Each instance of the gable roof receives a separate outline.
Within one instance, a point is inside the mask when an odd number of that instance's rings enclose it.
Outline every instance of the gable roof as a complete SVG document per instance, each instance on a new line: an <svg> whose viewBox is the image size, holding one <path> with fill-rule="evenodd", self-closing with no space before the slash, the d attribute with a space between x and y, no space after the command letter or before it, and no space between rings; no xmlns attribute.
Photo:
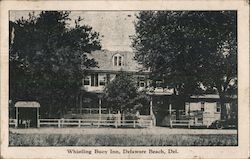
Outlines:
<svg viewBox="0 0 250 159"><path fill-rule="evenodd" d="M87 57L91 59L92 57L98 63L97 66L98 67L91 68L88 70L103 71L123 71L134 72L138 72L143 70L145 73L145 70L142 65L138 64L136 60L134 58L135 54L133 52L125 51L118 51L100 50L96 50L98 51L94 51L89 54L87 54ZM122 66L114 66L113 63L112 59L114 55L115 55L118 54L122 56L123 57L124 65Z"/></svg>

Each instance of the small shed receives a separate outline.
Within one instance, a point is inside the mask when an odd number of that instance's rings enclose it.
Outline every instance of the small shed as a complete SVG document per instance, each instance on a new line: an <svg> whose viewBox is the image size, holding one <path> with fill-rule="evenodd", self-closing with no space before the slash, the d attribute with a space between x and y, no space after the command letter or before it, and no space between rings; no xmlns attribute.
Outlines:
<svg viewBox="0 0 250 159"><path fill-rule="evenodd" d="M40 104L38 102L34 101L19 101L15 103L16 115L17 123L17 127L21 128L36 127L37 127L38 123L39 116L39 112Z"/></svg>

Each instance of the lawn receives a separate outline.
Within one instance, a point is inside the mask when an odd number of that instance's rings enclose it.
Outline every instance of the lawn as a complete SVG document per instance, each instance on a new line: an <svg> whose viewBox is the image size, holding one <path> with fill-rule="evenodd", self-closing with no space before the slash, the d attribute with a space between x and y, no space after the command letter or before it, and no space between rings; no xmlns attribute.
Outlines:
<svg viewBox="0 0 250 159"><path fill-rule="evenodd" d="M67 134L22 134L14 133L10 132L9 137L9 145L12 146L237 146L237 134L191 134L187 135L179 134L172 134L168 135L164 134L157 135L147 134L143 135L135 134L94 134L96 135L88 134L73 134L75 135Z"/></svg>

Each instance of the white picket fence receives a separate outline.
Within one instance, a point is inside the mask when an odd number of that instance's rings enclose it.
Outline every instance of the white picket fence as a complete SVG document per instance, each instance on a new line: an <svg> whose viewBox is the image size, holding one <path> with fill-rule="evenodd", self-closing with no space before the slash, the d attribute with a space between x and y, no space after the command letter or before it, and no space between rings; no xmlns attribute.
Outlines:
<svg viewBox="0 0 250 159"><path fill-rule="evenodd" d="M170 120L170 127L172 128L174 126L188 126L186 127L190 128L191 124L190 120Z"/></svg>
<svg viewBox="0 0 250 159"><path fill-rule="evenodd" d="M38 119L37 127L56 127L60 128L65 127L77 127L92 126L96 127L105 126L113 126L117 128L121 126L134 127L132 128L141 127L152 127L154 123L153 120L147 120L143 119L135 120L107 120L85 119ZM12 126L17 127L17 120L15 119L10 119L9 122L9 126Z"/></svg>
<svg viewBox="0 0 250 159"><path fill-rule="evenodd" d="M85 119L39 119L38 122L38 127L45 126L54 126L59 128L64 127L75 126L79 127L88 126L98 126L96 127L105 126L115 126L116 128L122 126L138 127L152 127L153 125L153 121L151 120L121 120L119 123L118 120L103 120Z"/></svg>
<svg viewBox="0 0 250 159"><path fill-rule="evenodd" d="M12 126L17 127L17 119L9 119L9 126Z"/></svg>

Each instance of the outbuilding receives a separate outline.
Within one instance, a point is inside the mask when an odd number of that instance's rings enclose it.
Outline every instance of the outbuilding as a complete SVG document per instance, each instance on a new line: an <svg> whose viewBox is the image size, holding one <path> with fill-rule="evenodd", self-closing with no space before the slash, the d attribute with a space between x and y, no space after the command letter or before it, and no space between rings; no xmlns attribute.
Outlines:
<svg viewBox="0 0 250 159"><path fill-rule="evenodd" d="M23 128L36 127L38 126L39 112L40 104L38 102L32 101L19 101L15 103L16 114L17 126L19 128Z"/></svg>

